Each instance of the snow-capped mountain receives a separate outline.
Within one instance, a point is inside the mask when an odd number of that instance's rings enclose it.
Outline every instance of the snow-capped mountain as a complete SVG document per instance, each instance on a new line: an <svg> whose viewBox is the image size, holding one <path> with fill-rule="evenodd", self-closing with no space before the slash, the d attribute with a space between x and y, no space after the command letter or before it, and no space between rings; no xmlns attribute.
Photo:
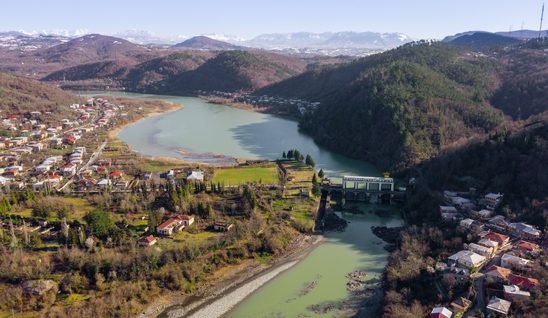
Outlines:
<svg viewBox="0 0 548 318"><path fill-rule="evenodd" d="M306 48L313 49L361 49L380 50L389 49L411 41L413 40L406 35L401 33L352 32L329 32L319 33L299 32L297 33L282 33L266 34L260 35L250 40L245 41L238 43L247 46L268 49L276 49L280 50L289 49L302 49Z"/></svg>
<svg viewBox="0 0 548 318"><path fill-rule="evenodd" d="M66 36L38 33L33 34L25 32L15 31L10 31L8 32L0 32L0 49L5 49L11 51L32 51L43 48L48 48L68 41L72 38Z"/></svg>

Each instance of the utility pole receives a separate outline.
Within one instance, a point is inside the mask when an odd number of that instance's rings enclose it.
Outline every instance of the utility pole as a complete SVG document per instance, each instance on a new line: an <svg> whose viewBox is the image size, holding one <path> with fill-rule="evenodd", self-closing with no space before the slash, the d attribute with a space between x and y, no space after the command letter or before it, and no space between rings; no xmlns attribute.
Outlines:
<svg viewBox="0 0 548 318"><path fill-rule="evenodd" d="M543 19L544 13L544 2L543 4L541 14L540 26L539 31L539 39L541 38L542 32Z"/></svg>

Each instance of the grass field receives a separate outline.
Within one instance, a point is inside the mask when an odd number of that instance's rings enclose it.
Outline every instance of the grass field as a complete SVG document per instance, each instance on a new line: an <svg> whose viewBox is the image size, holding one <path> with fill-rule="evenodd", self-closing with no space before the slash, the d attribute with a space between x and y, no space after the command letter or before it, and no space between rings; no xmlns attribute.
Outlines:
<svg viewBox="0 0 548 318"><path fill-rule="evenodd" d="M216 170L214 178L214 183L221 183L227 186L232 185L239 185L249 183L276 184L279 182L277 168L274 164L262 167L244 167L220 169Z"/></svg>
<svg viewBox="0 0 548 318"><path fill-rule="evenodd" d="M160 238L158 241L158 247L165 249L173 249L178 248L188 243L199 243L209 239L210 238L218 236L223 235L222 233L211 232L207 231L200 232L196 234L192 234L184 230L173 235L173 236L165 238Z"/></svg>
<svg viewBox="0 0 548 318"><path fill-rule="evenodd" d="M65 197L56 197L59 199L74 207L73 211L68 213L67 219L68 221L77 220L83 223L83 217L89 212L95 209L87 200L81 198ZM13 212L9 214L20 216L26 218L32 217L32 209L28 208L18 212ZM48 219L48 221L59 221L56 214L52 213Z"/></svg>
<svg viewBox="0 0 548 318"><path fill-rule="evenodd" d="M287 176L294 178L290 181L286 181L286 188L285 195L289 197L296 196L300 195L300 190L311 191L312 187L311 181L315 172L313 168L307 166L303 163L296 161L291 161L285 162L283 164L287 172Z"/></svg>
<svg viewBox="0 0 548 318"><path fill-rule="evenodd" d="M158 161L148 160L144 159L147 161L145 161L139 165L142 170L145 171L155 173L165 172L166 171L177 168L180 168L184 165L171 162Z"/></svg>

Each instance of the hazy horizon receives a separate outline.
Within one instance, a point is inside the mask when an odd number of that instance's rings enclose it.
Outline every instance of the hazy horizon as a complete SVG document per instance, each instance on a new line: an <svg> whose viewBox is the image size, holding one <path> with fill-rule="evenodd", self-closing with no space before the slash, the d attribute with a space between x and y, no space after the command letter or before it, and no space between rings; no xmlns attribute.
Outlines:
<svg viewBox="0 0 548 318"><path fill-rule="evenodd" d="M524 29L539 30L541 0L521 1L504 0L494 1L480 1L464 0L457 3L443 3L439 1L427 0L412 3L402 0L391 0L380 3L373 1L340 0L336 2L324 0L302 0L297 3L286 0L253 2L248 0L223 1L219 0L206 0L199 3L187 3L158 0L152 7L150 2L141 0L133 1L125 0L115 1L98 0L84 3L65 0L45 3L37 0L22 0L4 3L0 16L2 22L1 31L23 31L29 33L39 33L43 32L77 34L97 33L113 35L129 31L145 31L159 37L183 39L194 35L228 35L235 38L249 39L261 34L308 32L316 33L331 32L358 32L403 33L415 39L440 39L448 35L469 31L483 31L494 32Z"/></svg>

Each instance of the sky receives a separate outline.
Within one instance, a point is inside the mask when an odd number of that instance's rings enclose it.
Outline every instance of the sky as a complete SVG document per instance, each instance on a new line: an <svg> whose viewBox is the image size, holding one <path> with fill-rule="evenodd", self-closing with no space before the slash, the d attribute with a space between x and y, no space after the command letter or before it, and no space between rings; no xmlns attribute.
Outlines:
<svg viewBox="0 0 548 318"><path fill-rule="evenodd" d="M226 34L247 38L266 33L346 31L401 32L417 39L438 39L448 35L470 30L501 31L516 30L521 28L539 30L540 12L543 0L312 0L154 0L20 0L2 1L0 12L0 31L23 30L28 32L47 30L84 30L95 33L112 34L128 30L144 30L163 36L214 34ZM545 22L548 26L548 16Z"/></svg>

